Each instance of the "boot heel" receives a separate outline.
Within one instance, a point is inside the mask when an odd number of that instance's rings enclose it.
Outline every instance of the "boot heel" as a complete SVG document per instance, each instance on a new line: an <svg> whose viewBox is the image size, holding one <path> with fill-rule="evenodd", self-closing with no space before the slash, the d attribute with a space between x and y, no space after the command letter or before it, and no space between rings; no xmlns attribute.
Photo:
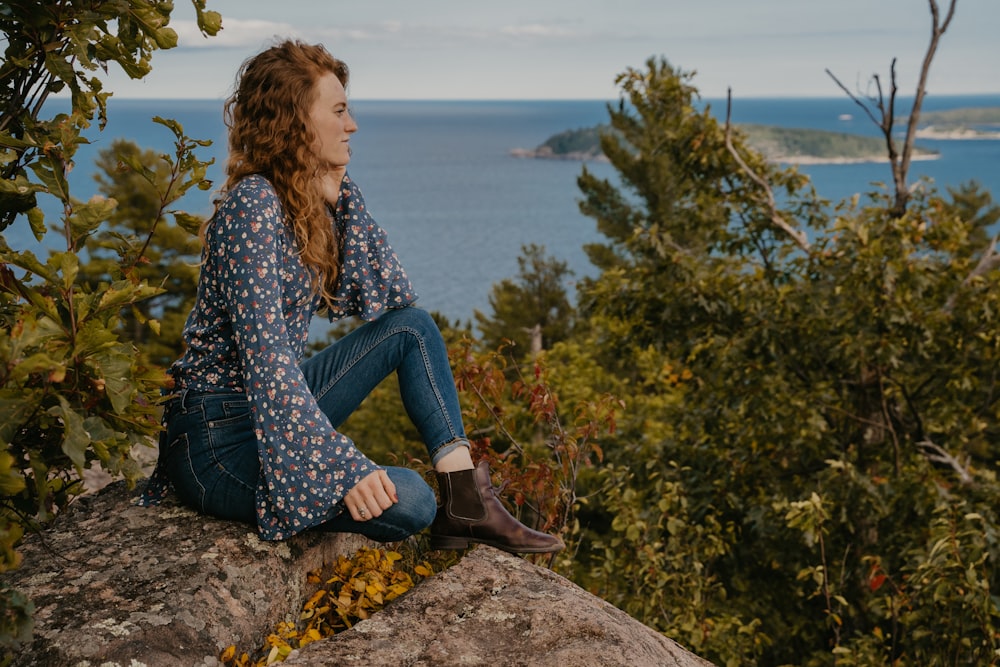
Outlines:
<svg viewBox="0 0 1000 667"><path fill-rule="evenodd" d="M432 535L430 542L430 548L433 550L462 550L470 547L470 541L465 538L452 536Z"/></svg>

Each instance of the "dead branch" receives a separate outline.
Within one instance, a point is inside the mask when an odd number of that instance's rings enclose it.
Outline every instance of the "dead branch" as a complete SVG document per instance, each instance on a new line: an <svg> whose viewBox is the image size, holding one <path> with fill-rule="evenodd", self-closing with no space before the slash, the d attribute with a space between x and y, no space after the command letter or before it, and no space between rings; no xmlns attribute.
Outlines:
<svg viewBox="0 0 1000 667"><path fill-rule="evenodd" d="M894 204L890 211L892 216L898 218L904 214L911 195L906 183L914 148L917 127L925 95L930 67L941 38L947 29L954 15L957 0L950 0L947 13L943 20L936 0L928 0L932 18L931 39L924 57L901 151L897 153L892 135L895 112L895 102L898 90L896 82L896 58L892 60L890 68L890 91L886 100L878 74L872 77L877 89L877 97L868 98L878 111L878 116L827 69L827 73L844 92L863 109L868 116L880 129L885 140L893 178L895 193Z"/></svg>
<svg viewBox="0 0 1000 667"><path fill-rule="evenodd" d="M724 139L726 147L744 173L762 188L767 198L767 205L771 222L790 236L801 249L807 253L810 252L811 246L804 232L793 227L782 217L778 211L772 188L763 178L753 171L736 150L732 142L731 109L731 88L727 93L727 108Z"/></svg>
<svg viewBox="0 0 1000 667"><path fill-rule="evenodd" d="M967 287L976 279L985 275L996 268L1000 267L1000 253L997 249L1000 234L993 237L992 241L976 266L963 281L960 289ZM958 289L956 292L950 295L944 307L945 313L950 313L954 308L958 295Z"/></svg>
<svg viewBox="0 0 1000 667"><path fill-rule="evenodd" d="M941 37L947 29L954 15L957 0L950 0L947 15L942 22L936 0L929 0L932 19L931 39L924 57L912 109L909 118L900 163L900 172L903 176L902 191L898 180L897 184L895 210L901 216L905 209L909 194L905 186L905 177L908 171L912 155L918 123L923 101L926 94L926 86L931 64Z"/></svg>
<svg viewBox="0 0 1000 667"><path fill-rule="evenodd" d="M880 130L884 139L889 160L894 177L894 183L898 184L897 177L899 166L899 157L892 137L895 117L895 100L898 90L895 71L896 59L894 58L890 65L890 88L887 102L880 78L876 73L872 78L877 94L867 96L868 101L878 112L877 116L868 105L846 87L829 69L824 70L833 80L866 114ZM905 185L905 174L902 181Z"/></svg>
<svg viewBox="0 0 1000 667"><path fill-rule="evenodd" d="M916 444L921 448L923 454L929 461L946 465L955 471L963 484L972 484L973 478L966 465L949 453L943 448L926 439Z"/></svg>

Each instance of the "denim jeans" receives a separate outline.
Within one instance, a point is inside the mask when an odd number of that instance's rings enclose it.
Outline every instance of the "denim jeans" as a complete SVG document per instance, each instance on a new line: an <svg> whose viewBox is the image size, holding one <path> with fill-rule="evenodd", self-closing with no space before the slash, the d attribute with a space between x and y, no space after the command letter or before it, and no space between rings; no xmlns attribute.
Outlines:
<svg viewBox="0 0 1000 667"><path fill-rule="evenodd" d="M433 463L459 446L468 446L445 344L433 319L422 309L410 307L389 311L373 322L366 323L300 365L311 392L336 429L377 385L392 372L397 372L403 405L425 443ZM258 447L248 401L242 392L195 393L183 391L166 405L166 450L160 454L161 463L181 500L202 512L225 519L256 523L255 495L260 475ZM405 468L386 466L386 471L396 487L399 500L379 517L356 523L340 502L319 529L342 532L356 532L381 542L400 540L427 527L437 511L434 492L416 471Z"/></svg>

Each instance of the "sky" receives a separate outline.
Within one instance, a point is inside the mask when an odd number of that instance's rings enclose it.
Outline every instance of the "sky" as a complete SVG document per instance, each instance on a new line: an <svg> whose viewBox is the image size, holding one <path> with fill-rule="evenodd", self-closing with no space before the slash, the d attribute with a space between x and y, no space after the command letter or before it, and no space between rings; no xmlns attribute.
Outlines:
<svg viewBox="0 0 1000 667"><path fill-rule="evenodd" d="M350 96L358 100L617 99L616 77L629 68L643 70L649 57L665 58L673 67L695 72L693 84L704 98L739 97L830 97L842 95L826 68L853 91L868 92L874 73L887 83L893 57L901 95L912 95L931 34L929 0L441 0L207 0L207 8L222 13L223 31L210 39L197 32L190 2L177 0L171 25L179 35L179 47L153 54L153 73L138 83L117 72L106 83L118 98L225 98L232 89L234 75L241 62L279 39L291 37L322 44L351 68ZM930 72L928 91L932 94L1000 93L1000 0L958 0L955 16L940 43Z"/></svg>

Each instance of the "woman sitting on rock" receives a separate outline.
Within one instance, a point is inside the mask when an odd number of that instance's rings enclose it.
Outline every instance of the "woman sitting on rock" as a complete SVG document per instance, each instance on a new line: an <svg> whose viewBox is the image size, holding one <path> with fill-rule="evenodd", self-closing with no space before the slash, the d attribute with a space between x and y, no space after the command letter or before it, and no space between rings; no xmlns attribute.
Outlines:
<svg viewBox="0 0 1000 667"><path fill-rule="evenodd" d="M460 549L476 542L523 554L561 550L561 540L520 524L495 498L487 464L473 465L444 341L430 315L412 305L417 297L384 232L369 215L357 184L347 174L351 136L358 128L347 106L348 67L321 47L287 40L245 61L239 72L235 93L225 103L229 150L224 190L203 230L204 247L196 303L184 329L186 352L170 367L175 392L166 404L159 462L142 501L153 504L172 485L185 504L216 517L256 523L261 538L278 541L310 528L360 533L378 541L397 541L431 526L431 548ZM337 429L386 375L397 372L403 405L422 437L436 472L441 503L419 474L409 468L377 466ZM331 320L357 315L366 323L307 360L302 361L313 312L325 309Z"/></svg>

